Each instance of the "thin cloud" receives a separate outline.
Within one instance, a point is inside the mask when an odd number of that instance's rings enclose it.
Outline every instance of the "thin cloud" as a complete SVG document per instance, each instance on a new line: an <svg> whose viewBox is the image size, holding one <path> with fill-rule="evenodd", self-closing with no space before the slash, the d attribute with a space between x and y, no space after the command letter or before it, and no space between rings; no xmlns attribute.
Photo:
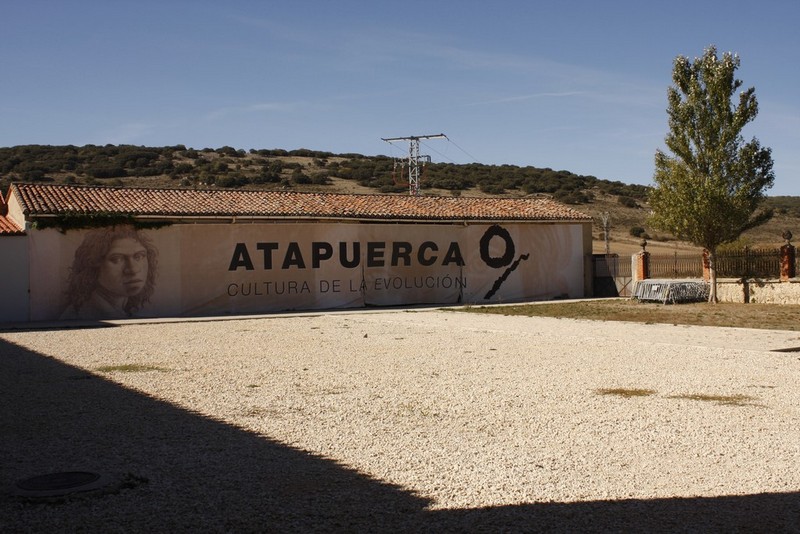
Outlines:
<svg viewBox="0 0 800 534"><path fill-rule="evenodd" d="M473 102L465 105L469 106L488 105L518 102L542 98L559 98L584 95L587 93L583 91L568 91L564 92L547 92L507 97L495 99Z"/></svg>
<svg viewBox="0 0 800 534"><path fill-rule="evenodd" d="M267 103L259 103L248 106L244 108L244 111L278 111L283 112L292 111L296 108L297 104L293 103L275 102L271 102Z"/></svg>
<svg viewBox="0 0 800 534"><path fill-rule="evenodd" d="M352 34L331 40L331 49L338 49L350 69L359 70L393 67L398 64L418 63L428 69L435 67L438 72L456 71L460 73L473 73L484 86L497 77L496 72L510 75L518 87L557 88L561 90L497 97L465 104L469 106L510 103L543 98L581 97L608 104L643 107L663 106L665 89L662 85L621 73L583 65L551 60L540 56L498 52L488 52L447 42L440 36L397 31L378 34L371 30L356 34Z"/></svg>
<svg viewBox="0 0 800 534"><path fill-rule="evenodd" d="M290 102L264 102L243 106L232 106L219 108L210 112L205 115L205 119L211 121L223 119L233 115L237 115L258 112L280 112L282 113L294 111L299 104Z"/></svg>
<svg viewBox="0 0 800 534"><path fill-rule="evenodd" d="M283 20L268 19L263 17L252 17L233 14L228 14L226 18L242 26L256 29L267 32L272 38L283 41L299 43L307 43L312 42L316 39L313 35L301 30L301 27L287 24L287 21Z"/></svg>

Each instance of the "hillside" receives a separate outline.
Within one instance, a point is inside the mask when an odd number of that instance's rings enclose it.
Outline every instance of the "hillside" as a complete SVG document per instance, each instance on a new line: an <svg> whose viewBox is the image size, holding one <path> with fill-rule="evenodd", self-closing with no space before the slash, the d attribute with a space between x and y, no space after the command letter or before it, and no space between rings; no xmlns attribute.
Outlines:
<svg viewBox="0 0 800 534"><path fill-rule="evenodd" d="M270 149L243 151L232 147L193 149L181 145L170 147L146 147L127 145L46 146L28 145L0 149L0 189L5 192L12 181L165 188L204 188L281 189L357 193L408 194L405 170L393 157L355 154L335 154L305 149L294 150ZM422 194L457 196L548 196L572 205L594 218L594 252L604 252L602 213L609 214L612 253L627 254L639 250L640 234L648 236L648 250L655 252L685 250L693 248L647 226L647 187L575 174L565 170L507 165L431 163L425 166L421 179ZM775 210L774 220L742 236L741 243L753 246L774 246L783 243L780 235L787 227L800 237L800 197L769 197L766 203Z"/></svg>

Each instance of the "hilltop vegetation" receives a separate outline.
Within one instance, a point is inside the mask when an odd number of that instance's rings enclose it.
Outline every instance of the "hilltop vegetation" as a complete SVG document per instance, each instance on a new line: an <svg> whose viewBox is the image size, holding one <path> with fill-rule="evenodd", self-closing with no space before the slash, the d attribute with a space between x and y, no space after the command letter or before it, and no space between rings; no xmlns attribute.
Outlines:
<svg viewBox="0 0 800 534"><path fill-rule="evenodd" d="M5 194L11 182L29 182L144 187L195 188L287 189L307 191L407 194L407 170L396 164L397 159L381 155L341 154L303 149L289 151L280 149L242 150L230 147L195 149L183 146L149 147L128 145L70 146L25 145L0 149L0 188ZM595 239L603 240L600 213L609 213L612 222L611 239L616 242L638 243L642 236L661 243L672 242L671 236L657 234L646 227L648 187L600 179L567 171L532 166L436 163L425 165L420 181L423 194L466 196L547 196L576 207L595 218ZM777 212L771 223L748 233L744 239L747 244L779 243L782 228L790 228L800 237L800 197L770 197L767 204Z"/></svg>
<svg viewBox="0 0 800 534"><path fill-rule="evenodd" d="M162 178L160 185L174 187L237 188L252 186L280 188L330 185L333 178L348 180L379 193L404 193L407 189L404 171L395 165L396 159L385 156L365 156L358 154L336 154L305 149L293 150L237 150L228 146L216 149L188 149L182 145L156 148L125 145L87 146L82 147L29 145L0 149L0 175L4 181L51 182L116 185L152 185L152 180L131 182L130 178ZM608 194L645 200L647 187L600 180L593 176L577 175L565 170L507 165L431 163L426 166L420 182L424 190L464 191L475 189L487 195L545 193L565 203L580 204L591 202L593 189Z"/></svg>

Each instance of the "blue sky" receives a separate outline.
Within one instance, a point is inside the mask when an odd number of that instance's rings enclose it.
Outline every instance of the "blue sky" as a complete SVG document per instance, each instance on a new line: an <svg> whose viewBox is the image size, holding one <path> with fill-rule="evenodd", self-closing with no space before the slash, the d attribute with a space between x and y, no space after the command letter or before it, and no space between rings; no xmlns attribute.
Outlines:
<svg viewBox="0 0 800 534"><path fill-rule="evenodd" d="M445 133L450 140L426 140L421 151L439 162L533 165L631 183L652 184L653 156L667 132L666 91L671 82L672 63L676 55L699 56L708 45L740 54L741 67L736 73L746 87L755 86L760 113L744 132L772 148L777 182L770 195L800 195L800 67L800 2L787 1L562 1L330 1L58 1L22 0L5 4L0 22L0 146L31 144L125 144L163 146L308 149L403 156L408 145L384 143L380 138Z"/></svg>

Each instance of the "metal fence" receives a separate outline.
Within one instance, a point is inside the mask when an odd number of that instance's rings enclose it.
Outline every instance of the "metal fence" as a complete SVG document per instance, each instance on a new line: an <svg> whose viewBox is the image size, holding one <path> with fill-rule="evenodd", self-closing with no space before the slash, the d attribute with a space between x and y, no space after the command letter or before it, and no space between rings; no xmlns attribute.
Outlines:
<svg viewBox="0 0 800 534"><path fill-rule="evenodd" d="M631 297L632 281L631 257L626 257L620 258L617 254L609 255L602 255L598 254L593 256L593 272L594 280L593 285L595 297Z"/></svg>
<svg viewBox="0 0 800 534"><path fill-rule="evenodd" d="M779 278L781 270L781 252L779 248L744 248L739 250L727 250L717 253L716 273L719 278ZM690 278L694 279L703 277L703 259L701 253L691 254L651 254L649 258L649 272L650 278L659 279L683 279ZM796 261L796 268L800 268L800 256Z"/></svg>
<svg viewBox="0 0 800 534"><path fill-rule="evenodd" d="M725 278L753 277L758 278L776 278L780 277L781 253L779 248L757 249L746 248L734 251L717 252L716 272L718 277Z"/></svg>
<svg viewBox="0 0 800 534"><path fill-rule="evenodd" d="M620 258L618 254L607 255L593 254L594 272L596 277L631 277L631 261L630 257L626 257Z"/></svg>
<svg viewBox="0 0 800 534"><path fill-rule="evenodd" d="M673 254L651 254L649 258L649 273L651 278L668 278L672 279L679 278L703 278L703 269L702 256L699 254L678 254L677 252Z"/></svg>

